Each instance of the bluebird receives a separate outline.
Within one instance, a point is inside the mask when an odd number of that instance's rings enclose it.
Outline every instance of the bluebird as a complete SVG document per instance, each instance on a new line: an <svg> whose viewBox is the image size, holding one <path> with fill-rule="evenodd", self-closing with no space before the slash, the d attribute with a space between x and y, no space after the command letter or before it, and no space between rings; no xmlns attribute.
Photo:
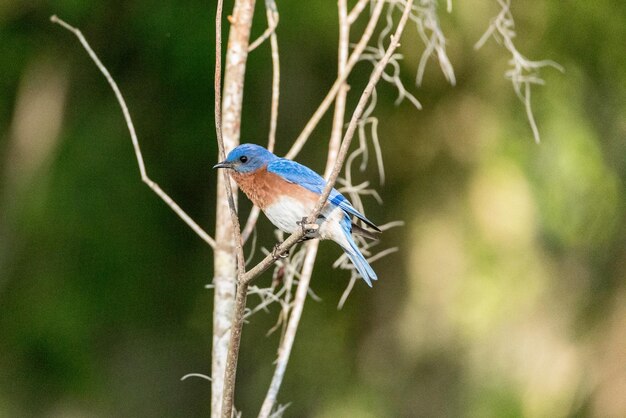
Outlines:
<svg viewBox="0 0 626 418"><path fill-rule="evenodd" d="M282 231L290 234L301 228L304 220L312 211L326 185L326 181L318 174L309 168L294 161L279 157L261 146L253 144L242 144L231 151L225 160L213 167L231 169L230 174L239 187L255 205L259 207L273 224ZM352 222L350 217L354 216L379 233L380 229L352 206L343 195L333 188L325 205L316 221L317 228L306 230L305 239L316 238L333 240L340 245L367 284L372 287L372 280L377 280L377 276L356 245L351 235L352 232L371 238L375 238L374 233Z"/></svg>

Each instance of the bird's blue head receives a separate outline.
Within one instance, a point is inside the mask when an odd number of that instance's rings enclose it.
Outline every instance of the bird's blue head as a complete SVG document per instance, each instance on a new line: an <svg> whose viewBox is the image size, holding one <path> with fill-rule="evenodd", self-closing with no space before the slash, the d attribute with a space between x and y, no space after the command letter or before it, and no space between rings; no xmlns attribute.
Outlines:
<svg viewBox="0 0 626 418"><path fill-rule="evenodd" d="M279 158L265 148L261 146L253 144L242 144L233 149L228 155L226 159L213 167L214 168L225 168L232 169L239 173L248 173L256 171L266 165L274 159Z"/></svg>

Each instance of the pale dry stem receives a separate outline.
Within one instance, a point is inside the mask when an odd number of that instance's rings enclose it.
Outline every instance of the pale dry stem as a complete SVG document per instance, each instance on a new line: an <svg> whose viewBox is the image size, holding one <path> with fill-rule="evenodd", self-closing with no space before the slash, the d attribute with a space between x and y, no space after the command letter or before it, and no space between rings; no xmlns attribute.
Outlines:
<svg viewBox="0 0 626 418"><path fill-rule="evenodd" d="M214 391L212 400L221 395L221 412L215 410L220 406L213 404L212 416L220 415L224 418L231 418L234 407L234 394L238 356L247 298L248 283L241 281L245 271L245 261L240 227L236 207L236 199L228 173L224 169L222 180L218 182L217 222L216 229L222 233L217 235L220 246L215 250L216 290L215 305L222 305L220 314L227 314L230 307L230 318L221 321L221 325L227 325L230 319L230 334L222 332L218 337L214 330L214 340L219 337L220 348L218 355L223 356L223 346L227 345L227 354L223 377L223 387L221 393L215 393L220 378L215 376L213 384ZM250 32L255 4L255 0L236 0L230 22L229 42L226 57L226 64L224 78L223 98L221 106L221 135L218 134L218 145L221 159L225 158L227 150L234 148L239 143L244 84ZM219 287L231 289L236 286L234 304L229 293L219 291ZM221 16L216 16L216 32L221 29ZM223 204L224 190L228 203L227 211ZM231 224L226 221L227 213L230 213ZM212 371L219 374L219 368ZM221 105L216 101L216 109Z"/></svg>
<svg viewBox="0 0 626 418"><path fill-rule="evenodd" d="M278 320L290 318L283 329L283 334L279 345L277 363L273 377L259 414L259 418L265 418L270 416L274 407L290 355L296 332L308 291L319 243L306 245L301 270L297 268L293 271L301 271L296 292L296 296L293 305L287 304L283 306ZM336 161L340 146L345 115L346 98L348 87L344 80L340 86L335 99L335 111L333 117L333 124L329 143L325 176L329 176ZM350 18L348 14L347 0L338 0L339 26L338 69L338 78L346 71L349 51ZM360 1L351 12L351 16L356 18L360 13L366 2ZM280 416L280 411L276 411L274 415Z"/></svg>
<svg viewBox="0 0 626 418"><path fill-rule="evenodd" d="M167 193L162 190L158 184L149 178L145 166L141 150L132 119L124 98L116 83L105 66L102 63L85 38L80 30L72 26L55 15L50 18L51 22L58 24L75 35L96 66L101 72L112 89L115 95L122 112L130 135L140 172L141 180L158 196L203 240L211 247L215 248L215 240L190 217Z"/></svg>
<svg viewBox="0 0 626 418"><path fill-rule="evenodd" d="M272 94L270 112L270 124L267 149L273 151L275 146L279 104L280 88L280 65L278 44L276 32L275 30L279 21L279 14L274 0L266 0L265 2L268 25L268 30L272 29L268 36L270 40L272 63ZM246 243L257 223L260 212L260 208L254 206L249 215L244 228L242 232L243 242Z"/></svg>

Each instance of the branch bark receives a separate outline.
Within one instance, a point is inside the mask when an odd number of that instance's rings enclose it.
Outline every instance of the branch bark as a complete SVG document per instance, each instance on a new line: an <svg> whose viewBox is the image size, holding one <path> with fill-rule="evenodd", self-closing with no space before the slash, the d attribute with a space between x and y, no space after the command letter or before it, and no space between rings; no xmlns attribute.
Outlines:
<svg viewBox="0 0 626 418"><path fill-rule="evenodd" d="M319 244L319 240L313 240L306 243L307 247L300 278L295 295L294 302L285 331L285 333L278 350L278 356L274 373L265 398L258 416L258 418L269 418L276 403L278 393L282 383L293 345L307 295Z"/></svg>

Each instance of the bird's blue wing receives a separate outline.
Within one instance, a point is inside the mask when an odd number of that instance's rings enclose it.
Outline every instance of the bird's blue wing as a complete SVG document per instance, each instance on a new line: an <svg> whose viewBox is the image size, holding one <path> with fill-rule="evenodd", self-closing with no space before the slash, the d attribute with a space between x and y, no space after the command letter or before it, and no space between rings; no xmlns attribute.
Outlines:
<svg viewBox="0 0 626 418"><path fill-rule="evenodd" d="M294 161L280 158L270 162L267 166L267 171L279 175L287 181L291 183L298 184L311 191L317 194L321 194L327 182L318 174L309 168Z"/></svg>
<svg viewBox="0 0 626 418"><path fill-rule="evenodd" d="M280 158L269 163L266 171L279 175L287 181L299 185L316 194L321 195L327 183L319 174L307 167L294 161L286 159ZM348 214L355 216L376 230L380 231L377 226L354 208L351 204L340 192L333 188L329 196L328 201L336 206L338 206Z"/></svg>

